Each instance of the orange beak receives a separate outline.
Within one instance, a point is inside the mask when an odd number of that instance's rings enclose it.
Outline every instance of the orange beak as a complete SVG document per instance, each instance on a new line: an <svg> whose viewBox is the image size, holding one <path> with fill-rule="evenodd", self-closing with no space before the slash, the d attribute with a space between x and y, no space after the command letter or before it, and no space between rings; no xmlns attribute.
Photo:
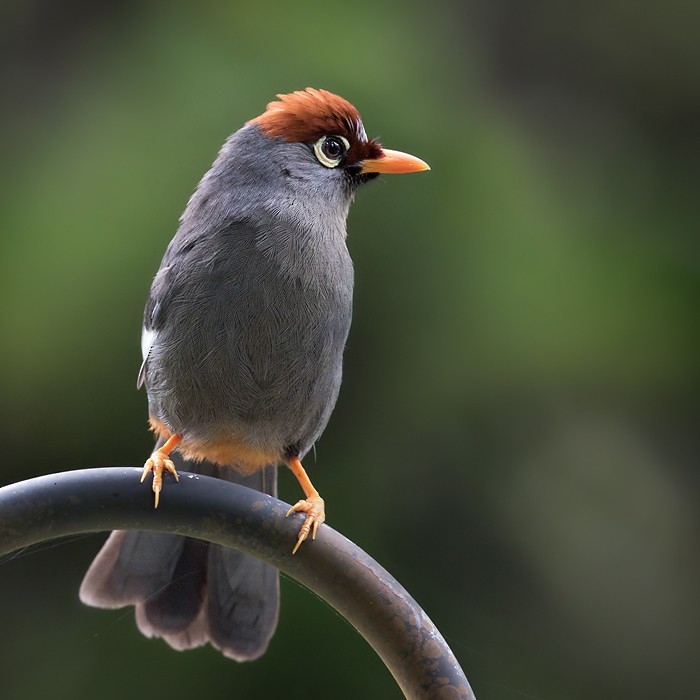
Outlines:
<svg viewBox="0 0 700 700"><path fill-rule="evenodd" d="M415 172L430 170L429 165L422 160L409 154L398 151L383 148L380 157L365 160L360 163L362 167L360 173L391 173L393 174Z"/></svg>

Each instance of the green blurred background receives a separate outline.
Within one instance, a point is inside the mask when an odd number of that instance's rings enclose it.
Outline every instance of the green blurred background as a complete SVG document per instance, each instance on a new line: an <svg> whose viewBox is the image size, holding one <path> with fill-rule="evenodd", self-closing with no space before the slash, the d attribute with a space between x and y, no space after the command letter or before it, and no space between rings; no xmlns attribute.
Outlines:
<svg viewBox="0 0 700 700"><path fill-rule="evenodd" d="M150 282L188 197L228 134L261 111L274 94L316 85L342 94L361 110L368 133L430 162L432 173L383 179L360 193L351 214L349 243L356 267L356 303L342 392L335 414L307 467L329 505L329 522L382 562L416 597L449 641L481 699L698 698L700 554L697 397L700 382L698 186L700 95L699 4L675 0L665 3L520 1L283 3L4 0L1 7L0 377L3 483L75 467L141 464L151 448L144 393L135 391L141 315ZM89 536L8 557L0 569L0 674L3 698L309 698L400 698L400 692L368 646L330 609L291 581L284 581L280 628L263 660L238 666L207 648L180 654L137 633L131 612L88 610L76 598L81 577L103 537ZM294 501L299 491L291 475L282 474L281 497Z"/></svg>

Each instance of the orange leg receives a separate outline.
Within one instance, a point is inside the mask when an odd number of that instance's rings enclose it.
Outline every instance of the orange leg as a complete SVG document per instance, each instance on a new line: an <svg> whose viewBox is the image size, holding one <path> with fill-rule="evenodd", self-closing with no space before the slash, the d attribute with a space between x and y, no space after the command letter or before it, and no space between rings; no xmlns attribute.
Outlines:
<svg viewBox="0 0 700 700"><path fill-rule="evenodd" d="M155 508L157 508L159 503L159 498L162 487L162 475L164 470L170 472L178 482L179 478L173 462L169 458L170 453L175 449L182 439L181 435L176 433L171 436L161 447L154 451L149 459L145 463L141 479L142 483L149 472L153 471L152 489L155 495Z"/></svg>
<svg viewBox="0 0 700 700"><path fill-rule="evenodd" d="M325 521L325 505L317 490L315 489L301 463L297 457L291 457L288 464L290 468L299 482L307 499L299 501L288 510L287 516L294 512L305 512L307 516L299 532L297 542L292 553L295 553L311 532L313 540L315 539L318 526Z"/></svg>

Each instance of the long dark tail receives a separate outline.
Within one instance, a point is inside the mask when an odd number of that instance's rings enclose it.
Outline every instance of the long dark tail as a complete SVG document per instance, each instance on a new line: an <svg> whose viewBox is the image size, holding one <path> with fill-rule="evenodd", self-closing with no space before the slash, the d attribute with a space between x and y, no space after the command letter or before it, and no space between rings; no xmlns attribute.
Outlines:
<svg viewBox="0 0 700 700"><path fill-rule="evenodd" d="M228 657L240 661L256 659L264 653L276 627L279 608L279 575L277 569L241 552L182 536L143 531L114 531L110 536L88 570L80 589L80 600L93 607L112 608L134 605L138 628L147 637L162 637L173 649L182 650L210 643ZM232 469L217 467L206 462L194 464L173 453L176 468L222 478L276 496L277 484L277 466L268 466L248 477L242 477ZM167 485L162 495L167 499Z"/></svg>

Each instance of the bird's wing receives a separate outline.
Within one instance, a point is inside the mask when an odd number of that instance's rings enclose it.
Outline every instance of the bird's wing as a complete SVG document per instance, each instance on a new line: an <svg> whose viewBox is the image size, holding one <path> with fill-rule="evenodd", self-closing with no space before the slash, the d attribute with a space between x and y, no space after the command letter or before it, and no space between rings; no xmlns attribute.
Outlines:
<svg viewBox="0 0 700 700"><path fill-rule="evenodd" d="M156 342L159 331L166 326L171 305L191 297L191 291L196 279L209 280L216 274L234 278L241 271L245 258L240 252L250 247L259 235L260 230L266 228L267 224L259 221L254 223L240 218L226 222L205 232L193 232L183 224L169 245L151 287L144 314L141 342L142 362L138 375L137 384L139 388L146 383L148 355Z"/></svg>
<svg viewBox="0 0 700 700"><path fill-rule="evenodd" d="M169 261L171 251L169 247L160 268L154 278L144 312L141 340L142 360L137 379L137 389L145 383L148 356L155 341L159 329L163 326L166 310L173 295L174 288L173 283L174 273L173 266Z"/></svg>

